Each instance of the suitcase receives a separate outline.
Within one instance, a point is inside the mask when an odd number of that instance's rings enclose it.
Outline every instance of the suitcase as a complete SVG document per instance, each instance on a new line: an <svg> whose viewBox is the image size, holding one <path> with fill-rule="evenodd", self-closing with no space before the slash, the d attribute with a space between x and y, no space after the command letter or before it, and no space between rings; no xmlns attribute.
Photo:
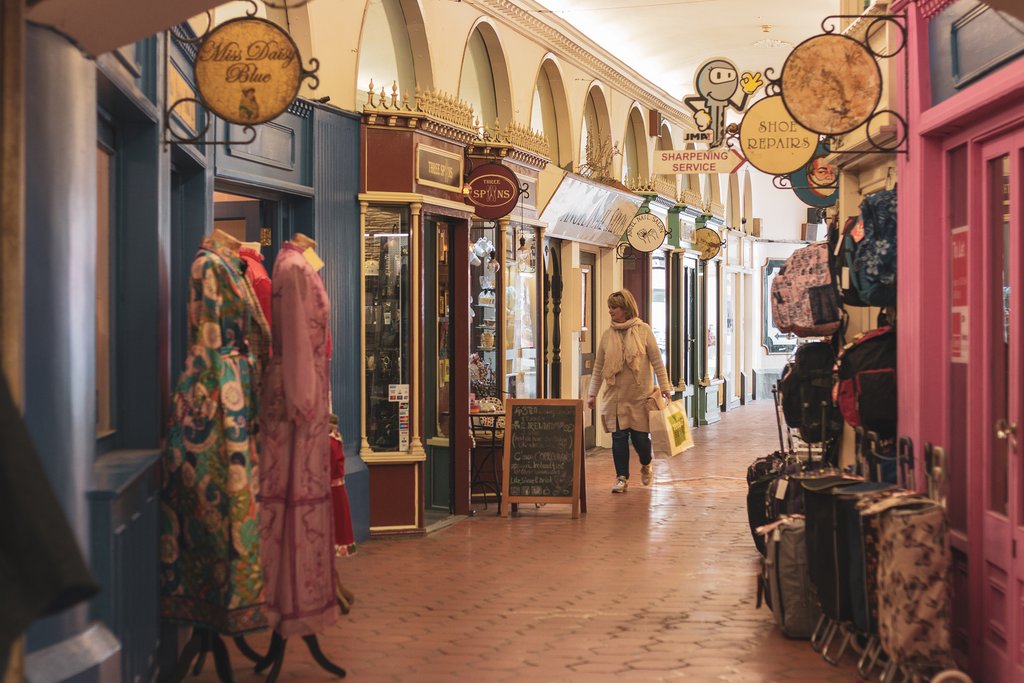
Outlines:
<svg viewBox="0 0 1024 683"><path fill-rule="evenodd" d="M759 585L758 608L762 603L762 597L772 610L775 620L785 635L794 638L805 639L810 636L819 617L818 610L811 596L807 570L807 548L805 538L805 521L799 517L785 517L761 529L766 536L767 553L762 562L762 575Z"/></svg>
<svg viewBox="0 0 1024 683"><path fill-rule="evenodd" d="M903 670L915 675L930 675L954 666L951 655L950 617L951 613L951 555L948 544L945 508L936 501L919 498L889 510L881 516L879 528L878 605L878 630L882 648Z"/></svg>
<svg viewBox="0 0 1024 683"><path fill-rule="evenodd" d="M843 475L830 475L801 482L807 519L806 530L808 549L808 570L813 593L824 615L835 622L844 620L840 608L841 589L837 561L837 539L834 489L857 485L862 481Z"/></svg>

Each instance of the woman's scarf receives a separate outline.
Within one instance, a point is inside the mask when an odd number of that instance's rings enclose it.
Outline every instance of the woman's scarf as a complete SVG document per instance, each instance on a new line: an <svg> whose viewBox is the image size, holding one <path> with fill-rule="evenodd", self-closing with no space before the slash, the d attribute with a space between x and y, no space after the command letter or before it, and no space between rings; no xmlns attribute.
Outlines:
<svg viewBox="0 0 1024 683"><path fill-rule="evenodd" d="M645 341L642 335L641 318L635 317L621 323L612 322L611 326L616 332L608 336L608 342L605 352L605 361L602 374L606 385L614 385L616 376L624 367L628 367L632 372L635 380L639 383L640 360L645 351Z"/></svg>

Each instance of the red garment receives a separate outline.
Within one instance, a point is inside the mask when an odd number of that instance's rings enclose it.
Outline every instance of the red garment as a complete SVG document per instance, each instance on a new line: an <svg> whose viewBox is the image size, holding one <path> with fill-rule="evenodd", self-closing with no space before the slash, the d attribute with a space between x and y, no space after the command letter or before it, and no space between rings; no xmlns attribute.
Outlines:
<svg viewBox="0 0 1024 683"><path fill-rule="evenodd" d="M272 324L271 309L271 279L262 263L264 259L263 254L248 248L244 247L239 250L239 256L245 261L247 266L245 276L250 283L257 297L260 306L266 318L268 324Z"/></svg>
<svg viewBox="0 0 1024 683"><path fill-rule="evenodd" d="M335 549L338 556L345 556L353 553L355 542L348 497L344 479L345 458L341 436L335 428L330 431L331 465L331 487L334 524Z"/></svg>

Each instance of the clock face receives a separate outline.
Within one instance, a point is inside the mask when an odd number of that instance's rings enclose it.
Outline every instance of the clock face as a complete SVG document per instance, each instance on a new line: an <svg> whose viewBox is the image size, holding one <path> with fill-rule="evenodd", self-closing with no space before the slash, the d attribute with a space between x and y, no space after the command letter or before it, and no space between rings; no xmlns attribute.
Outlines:
<svg viewBox="0 0 1024 683"><path fill-rule="evenodd" d="M700 260L706 261L715 257L720 252L722 241L720 236L714 229L707 227L702 227L696 230L694 238L694 247L700 251Z"/></svg>
<svg viewBox="0 0 1024 683"><path fill-rule="evenodd" d="M640 252L650 252L660 247L664 241L667 232L663 221L652 213L636 215L627 228L627 241L632 248Z"/></svg>

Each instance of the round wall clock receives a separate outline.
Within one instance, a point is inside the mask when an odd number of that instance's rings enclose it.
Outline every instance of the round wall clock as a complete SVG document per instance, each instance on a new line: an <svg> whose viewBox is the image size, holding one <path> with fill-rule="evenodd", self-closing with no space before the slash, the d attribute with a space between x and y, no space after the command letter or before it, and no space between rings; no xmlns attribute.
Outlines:
<svg viewBox="0 0 1024 683"><path fill-rule="evenodd" d="M828 135L837 135L850 132L864 123L871 117L881 97L882 81L878 64L865 45L849 37L835 34L816 35L800 44L788 56L781 74L781 95L786 108L795 120L811 131Z"/></svg>
<svg viewBox="0 0 1024 683"><path fill-rule="evenodd" d="M667 232L664 222L658 217L652 213L639 214L633 218L627 229L627 241L632 248L640 252L650 252L660 247L664 241Z"/></svg>
<svg viewBox="0 0 1024 683"><path fill-rule="evenodd" d="M699 260L706 261L713 259L720 251L722 244L722 239L718 232L711 228L705 226L697 229L694 238L694 246L700 253Z"/></svg>

